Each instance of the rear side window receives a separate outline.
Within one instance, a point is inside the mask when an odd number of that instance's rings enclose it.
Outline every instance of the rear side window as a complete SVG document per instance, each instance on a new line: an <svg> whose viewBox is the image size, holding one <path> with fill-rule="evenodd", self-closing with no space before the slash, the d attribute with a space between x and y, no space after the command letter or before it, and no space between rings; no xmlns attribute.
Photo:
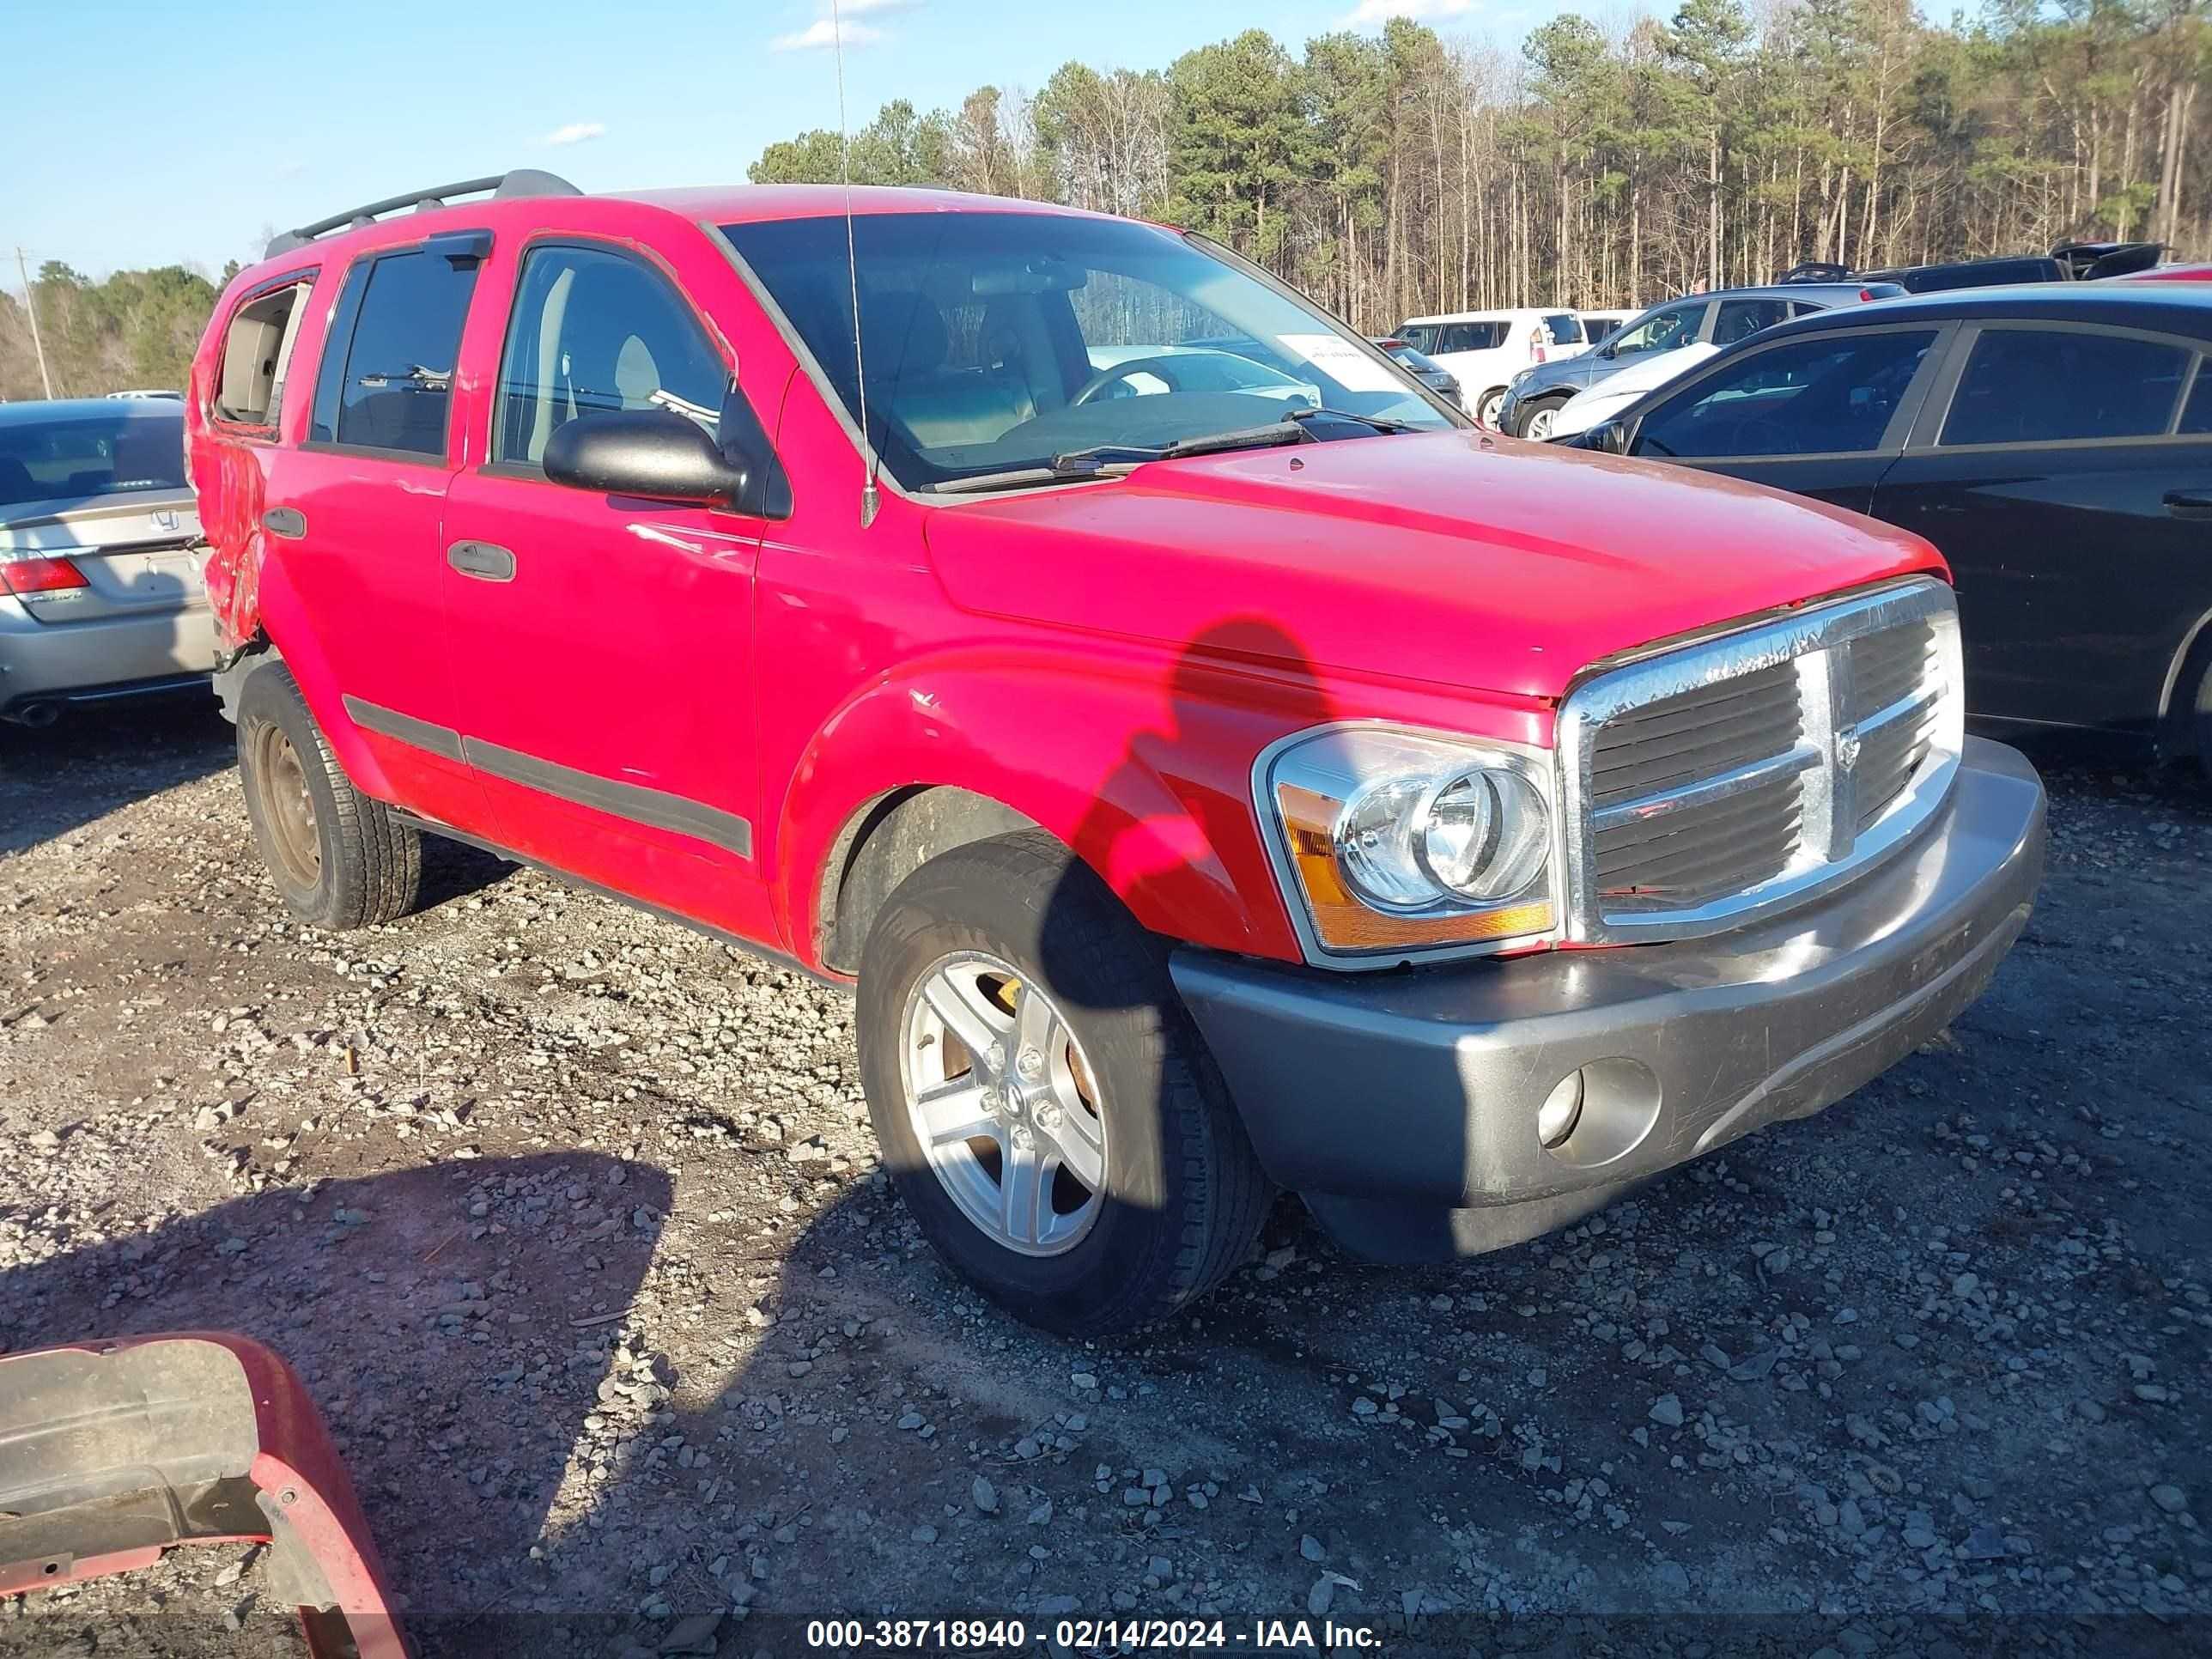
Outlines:
<svg viewBox="0 0 2212 1659"><path fill-rule="evenodd" d="M1450 324L1441 330L1441 342L1437 346L1423 349L1459 352L1494 349L1505 344L1510 325L1506 320Z"/></svg>
<svg viewBox="0 0 2212 1659"><path fill-rule="evenodd" d="M1510 325L1505 320L1409 325L1394 331L1394 336L1426 354L1495 349L1505 343Z"/></svg>
<svg viewBox="0 0 2212 1659"><path fill-rule="evenodd" d="M1553 313L1545 315L1543 320L1552 343L1555 344L1577 344L1585 342L1581 320L1574 313Z"/></svg>
<svg viewBox="0 0 2212 1659"><path fill-rule="evenodd" d="M257 297L240 307L228 325L214 412L219 418L247 425L269 426L277 422L289 360L312 281L303 280Z"/></svg>
<svg viewBox="0 0 2212 1659"><path fill-rule="evenodd" d="M529 252L519 283L498 380L493 460L538 465L552 432L580 415L659 408L684 414L716 436L730 379L726 365L687 306L662 277L627 256L598 249L550 245Z"/></svg>
<svg viewBox="0 0 2212 1659"><path fill-rule="evenodd" d="M2180 346L2110 334L2041 328L1984 330L1976 341L1945 420L1939 442L1943 447L1997 444L2033 444L2163 434L2168 428L2191 353Z"/></svg>
<svg viewBox="0 0 2212 1659"><path fill-rule="evenodd" d="M1637 428L1634 453L1664 457L1708 459L1866 453L1876 449L1936 335L1931 330L1863 332L1786 342L1737 357L1650 412Z"/></svg>
<svg viewBox="0 0 2212 1659"><path fill-rule="evenodd" d="M377 257L357 269L351 281L361 283L358 301L343 306L324 356L311 434L313 441L441 459L447 453L447 422L452 381L460 337L477 277L476 264L419 250Z"/></svg>

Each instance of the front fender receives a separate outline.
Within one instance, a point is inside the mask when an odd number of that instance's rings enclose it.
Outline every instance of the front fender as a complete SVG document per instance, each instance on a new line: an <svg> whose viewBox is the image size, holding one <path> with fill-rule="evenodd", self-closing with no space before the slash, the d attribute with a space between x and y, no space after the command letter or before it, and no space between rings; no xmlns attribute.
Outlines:
<svg viewBox="0 0 2212 1659"><path fill-rule="evenodd" d="M819 898L843 829L886 792L917 784L957 787L1001 802L1055 836L1103 878L1146 927L1176 939L1251 955L1296 962L1299 951L1262 847L1249 793L1252 759L1273 738L1331 717L1329 699L1315 681L1269 666L1206 663L1161 651L1091 642L1078 653L996 649L921 659L864 688L822 725L797 763L779 823L779 918L803 961L820 967Z"/></svg>

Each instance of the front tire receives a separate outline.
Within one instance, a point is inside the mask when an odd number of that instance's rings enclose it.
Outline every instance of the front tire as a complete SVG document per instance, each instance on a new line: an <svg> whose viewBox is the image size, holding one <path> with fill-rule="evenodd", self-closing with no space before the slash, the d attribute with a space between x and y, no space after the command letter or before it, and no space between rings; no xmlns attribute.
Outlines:
<svg viewBox="0 0 2212 1659"><path fill-rule="evenodd" d="M384 804L356 790L331 750L290 673L280 662L269 662L248 674L239 697L237 742L241 782L259 852L288 907L301 921L333 932L386 922L410 911L418 898L422 869L420 834Z"/></svg>
<svg viewBox="0 0 2212 1659"><path fill-rule="evenodd" d="M1157 1321L1208 1291L1246 1257L1274 1196L1212 1061L1173 988L1162 943L1139 926L1092 871L1040 831L975 842L929 861L899 886L875 920L863 952L856 1012L863 1081L877 1137L900 1193L932 1246L980 1291L1025 1322L1071 1336L1119 1332Z"/></svg>
<svg viewBox="0 0 2212 1659"><path fill-rule="evenodd" d="M1562 402L1555 401L1541 404L1531 410L1522 423L1522 436L1532 441L1549 441Z"/></svg>

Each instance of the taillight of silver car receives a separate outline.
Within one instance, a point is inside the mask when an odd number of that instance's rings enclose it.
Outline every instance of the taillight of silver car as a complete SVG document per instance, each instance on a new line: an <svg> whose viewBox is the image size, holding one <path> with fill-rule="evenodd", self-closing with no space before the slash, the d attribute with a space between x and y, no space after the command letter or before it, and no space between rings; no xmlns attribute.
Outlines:
<svg viewBox="0 0 2212 1659"><path fill-rule="evenodd" d="M0 557L0 592L27 602L43 602L70 595L89 586L83 574L66 557L28 555Z"/></svg>

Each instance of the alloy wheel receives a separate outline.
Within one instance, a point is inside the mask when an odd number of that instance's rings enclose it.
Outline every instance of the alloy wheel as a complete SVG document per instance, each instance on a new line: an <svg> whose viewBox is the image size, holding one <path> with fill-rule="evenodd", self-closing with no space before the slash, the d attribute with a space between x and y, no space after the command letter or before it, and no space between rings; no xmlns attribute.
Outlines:
<svg viewBox="0 0 2212 1659"><path fill-rule="evenodd" d="M908 998L900 1048L901 1080L912 1131L932 1171L967 1219L996 1243L1021 1255L1048 1257L1072 1249L1088 1233L1103 1208L1107 1164L1106 1128L1094 1073L1062 1014L1042 989L1010 964L988 953L970 951L944 957L920 975Z"/></svg>

